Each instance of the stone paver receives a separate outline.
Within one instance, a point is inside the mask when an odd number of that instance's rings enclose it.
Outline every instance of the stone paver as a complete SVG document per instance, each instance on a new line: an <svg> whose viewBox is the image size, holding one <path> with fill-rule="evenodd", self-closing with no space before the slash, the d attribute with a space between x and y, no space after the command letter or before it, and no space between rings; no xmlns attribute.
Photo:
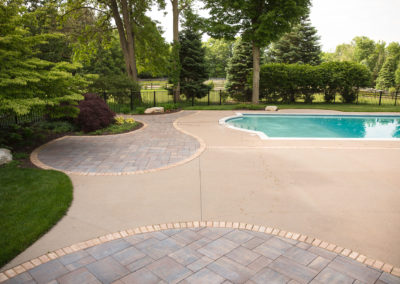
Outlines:
<svg viewBox="0 0 400 284"><path fill-rule="evenodd" d="M40 150L37 156L40 162L48 166L62 171L85 174L101 174L130 173L149 170L166 167L180 162L194 155L200 147L198 140L177 130L173 125L173 122L180 117L190 114L190 112L181 112L171 114L152 116L133 116L139 121L146 123L147 127L137 132L133 132L129 134L91 137L68 136L47 145Z"/></svg>
<svg viewBox="0 0 400 284"><path fill-rule="evenodd" d="M372 283L389 284L400 283L400 278L358 262L342 255L312 246L303 246L300 242L264 233L256 233L246 230L213 228L189 228L140 234L122 238L66 255L38 266L9 279L5 283L122 283L241 283Z"/></svg>

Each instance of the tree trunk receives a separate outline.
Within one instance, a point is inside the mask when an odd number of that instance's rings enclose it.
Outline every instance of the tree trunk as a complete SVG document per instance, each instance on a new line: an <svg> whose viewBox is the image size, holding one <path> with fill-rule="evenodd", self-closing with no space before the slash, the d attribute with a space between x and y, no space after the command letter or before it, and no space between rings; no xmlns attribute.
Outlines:
<svg viewBox="0 0 400 284"><path fill-rule="evenodd" d="M258 47L253 41L253 75L252 94L252 103L254 104L258 104L259 102L259 91L260 71L260 47Z"/></svg>
<svg viewBox="0 0 400 284"><path fill-rule="evenodd" d="M171 0L173 13L173 43L174 45L179 46L179 14L180 12L178 6L178 1L180 0ZM174 85L174 101L178 102L179 100L180 102L180 75L179 73L180 69L179 52L176 53L178 54L174 54L173 62L173 66L177 82Z"/></svg>
<svg viewBox="0 0 400 284"><path fill-rule="evenodd" d="M132 27L130 6L128 4L127 0L121 0L122 20L120 14L118 5L116 0L110 0L110 7L112 11L113 17L115 21L119 35L120 43L124 58L127 75L134 81L137 82L138 80L136 63L135 48L135 40L133 31ZM136 99L138 103L142 103L141 94Z"/></svg>

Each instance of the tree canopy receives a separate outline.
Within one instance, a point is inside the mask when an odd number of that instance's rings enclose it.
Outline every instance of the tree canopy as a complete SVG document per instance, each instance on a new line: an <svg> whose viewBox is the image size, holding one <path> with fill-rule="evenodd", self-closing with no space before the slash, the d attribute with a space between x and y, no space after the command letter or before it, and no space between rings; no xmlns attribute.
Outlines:
<svg viewBox="0 0 400 284"><path fill-rule="evenodd" d="M215 38L224 38L233 40L239 33L244 41L252 43L253 49L253 87L252 102L257 104L259 99L260 57L260 48L265 46L278 39L284 33L290 31L292 25L296 23L308 12L308 8L310 4L310 0L274 0L272 1L258 0L253 1L239 0L232 1L228 0L206 0L206 8L210 9L210 17L207 21L208 27L208 33Z"/></svg>

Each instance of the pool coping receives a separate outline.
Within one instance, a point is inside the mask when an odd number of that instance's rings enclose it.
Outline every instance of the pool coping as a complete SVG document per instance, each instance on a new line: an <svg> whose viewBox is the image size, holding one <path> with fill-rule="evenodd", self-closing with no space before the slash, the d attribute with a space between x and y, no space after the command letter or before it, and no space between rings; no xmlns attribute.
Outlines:
<svg viewBox="0 0 400 284"><path fill-rule="evenodd" d="M228 120L241 117L245 115L258 115L295 116L338 116L338 114L333 114L315 113L309 114L301 113L303 114L288 113L290 114L282 113L267 113L269 114L261 113L246 113L236 112L236 115L226 117L219 119L218 123L226 127L231 129L249 133L258 136L262 140L286 140L297 141L295 140L310 141L385 141L400 142L400 138L323 138L301 137L271 137L267 136L264 132L254 130L250 130L238 127L232 125L227 123ZM400 116L398 115L390 115L384 114L380 115L364 114L350 114L348 115L344 114L339 114L342 116L354 117L361 116L365 117L366 116L376 117L377 116L387 117Z"/></svg>
<svg viewBox="0 0 400 284"><path fill-rule="evenodd" d="M97 237L90 240L74 244L70 246L62 248L52 251L23 263L7 270L0 272L0 283L12 278L24 272L42 264L59 258L65 255L80 251L100 244L134 235L172 229L198 228L201 227L227 228L252 231L273 235L302 242L352 259L368 266L391 274L400 278L400 267L395 267L388 263L368 257L360 253L313 237L276 228L240 222L218 221L184 221L182 222L176 222L142 226L113 233Z"/></svg>

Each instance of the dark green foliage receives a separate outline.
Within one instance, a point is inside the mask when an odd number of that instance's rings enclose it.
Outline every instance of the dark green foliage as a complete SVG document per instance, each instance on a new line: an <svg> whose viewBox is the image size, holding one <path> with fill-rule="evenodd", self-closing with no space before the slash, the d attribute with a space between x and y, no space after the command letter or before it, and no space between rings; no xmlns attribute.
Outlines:
<svg viewBox="0 0 400 284"><path fill-rule="evenodd" d="M17 162L12 164L0 167L0 179L1 183L0 190L0 267L11 261L16 256L23 251L45 233L64 215L72 200L72 184L68 176L63 173L51 170L21 168L17 167Z"/></svg>
<svg viewBox="0 0 400 284"><path fill-rule="evenodd" d="M205 59L205 50L202 46L201 41L201 36L199 32L190 27L188 27L182 31L179 36L180 46L179 55L181 64L180 79L181 89L186 98L190 98L194 96L200 98L205 96L210 88L203 83L208 79L208 76Z"/></svg>
<svg viewBox="0 0 400 284"><path fill-rule="evenodd" d="M392 56L387 58L386 59L379 73L379 75L376 81L376 88L379 89L383 90L387 90L390 88L395 86L395 73L398 65L400 65L396 57Z"/></svg>
<svg viewBox="0 0 400 284"><path fill-rule="evenodd" d="M8 113L27 114L35 107L48 105L52 106L56 106L63 102L72 102L81 99L81 92L87 86L89 77L82 76L76 72L80 65L67 62L59 62L55 63L41 59L36 55L40 53L39 46L47 45L49 41L59 39L63 36L53 33L31 34L29 27L25 27L26 21L31 20L31 15L25 12L25 7L18 1L12 1L10 4L0 3L0 80L0 110Z"/></svg>
<svg viewBox="0 0 400 284"><path fill-rule="evenodd" d="M230 59L232 55L232 42L222 39L218 39L210 38L207 42L203 43L206 52L205 55L208 73L210 78L226 78L226 70Z"/></svg>
<svg viewBox="0 0 400 284"><path fill-rule="evenodd" d="M268 53L268 59L272 62L294 64L296 63L301 64L317 65L321 63L321 48L319 42L319 36L317 35L317 31L311 24L308 16L302 19L301 22L294 27L291 32L285 34L276 42L272 46Z"/></svg>
<svg viewBox="0 0 400 284"><path fill-rule="evenodd" d="M50 132L58 134L59 133L73 132L75 130L75 126L72 124L68 122L64 121L42 121L44 122L39 122L34 124L33 127L35 128L39 128L44 130L48 130Z"/></svg>
<svg viewBox="0 0 400 284"><path fill-rule="evenodd" d="M79 115L76 120L77 125L85 132L89 132L104 128L110 125L114 120L115 113L113 113L105 102L100 97L95 94L90 94L85 94L85 99L79 102L78 108L80 109Z"/></svg>
<svg viewBox="0 0 400 284"><path fill-rule="evenodd" d="M301 64L289 64L273 63L262 66L261 71L260 89L262 95L271 101L280 101L284 103L292 103L298 98L302 97L306 103L311 103L313 99L314 94L322 92L325 94L325 99L328 103L334 100L336 93L341 94L342 98L345 103L351 103L355 101L359 88L368 86L371 76L368 68L363 65L351 62L328 62L318 66L314 66Z"/></svg>
<svg viewBox="0 0 400 284"><path fill-rule="evenodd" d="M227 80L225 88L231 96L240 101L247 101L251 99L251 93L250 76L252 71L253 63L252 51L252 47L250 43L246 42L239 38L235 43L233 49L233 54L228 63L227 70Z"/></svg>

